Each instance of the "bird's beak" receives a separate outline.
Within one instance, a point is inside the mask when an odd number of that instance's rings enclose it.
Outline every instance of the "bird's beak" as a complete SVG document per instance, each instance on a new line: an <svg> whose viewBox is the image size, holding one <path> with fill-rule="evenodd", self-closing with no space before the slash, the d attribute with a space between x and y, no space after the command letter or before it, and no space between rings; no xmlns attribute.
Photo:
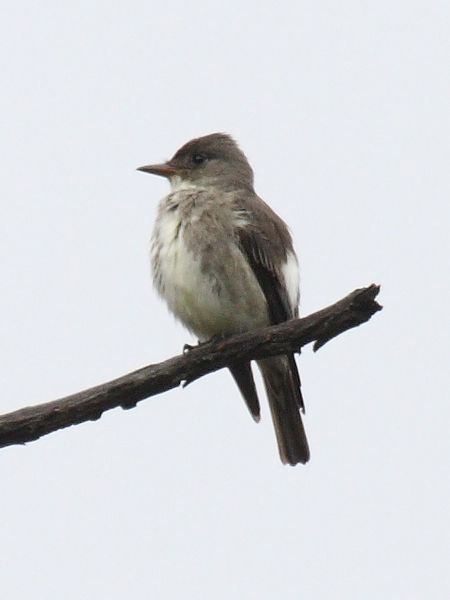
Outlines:
<svg viewBox="0 0 450 600"><path fill-rule="evenodd" d="M148 165L137 168L137 170L148 173L166 177L166 178L170 178L178 173L177 169L171 165L167 161L167 163L156 164L152 165Z"/></svg>

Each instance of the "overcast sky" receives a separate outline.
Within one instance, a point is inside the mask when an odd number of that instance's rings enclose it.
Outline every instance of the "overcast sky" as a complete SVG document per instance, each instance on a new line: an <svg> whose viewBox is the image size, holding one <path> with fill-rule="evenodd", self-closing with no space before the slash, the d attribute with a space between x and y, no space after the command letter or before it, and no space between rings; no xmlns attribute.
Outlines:
<svg viewBox="0 0 450 600"><path fill-rule="evenodd" d="M320 309L359 287L379 282L384 309L368 323L337 338L316 354L307 346L300 359L311 460L306 466L282 467L264 395L262 423L254 425L229 374L224 371L144 402L132 411L113 410L100 420L57 432L31 444L0 450L0 586L4 599L178 598L441 599L449 597L449 262L449 48L450 5L446 2L282 2L83 1L73 2L3 0L0 6L1 87L0 100L1 292L0 296L2 412L55 399L174 355L193 338L173 319L152 288L147 251L157 203L168 191L167 181L134 171L137 166L165 159L190 138L216 131L227 131L237 139L255 169L256 191L289 223L302 267L302 315Z"/></svg>

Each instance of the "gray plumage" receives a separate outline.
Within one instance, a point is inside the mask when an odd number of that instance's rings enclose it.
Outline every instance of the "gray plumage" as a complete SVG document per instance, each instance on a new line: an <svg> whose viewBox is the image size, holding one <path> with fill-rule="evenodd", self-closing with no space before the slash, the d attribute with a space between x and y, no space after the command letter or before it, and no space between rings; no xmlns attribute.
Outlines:
<svg viewBox="0 0 450 600"><path fill-rule="evenodd" d="M287 226L256 194L253 187L253 172L244 154L229 135L216 133L192 140L186 144L166 163L141 167L143 171L168 177L173 191L160 202L152 240L152 268L155 287L176 317L203 342L218 336L226 336L286 321L298 315L298 265ZM309 461L309 450L300 414L304 407L300 389L300 380L293 354L258 361L267 393L282 462L292 465ZM250 364L231 365L230 370L255 420L259 421L260 409Z"/></svg>

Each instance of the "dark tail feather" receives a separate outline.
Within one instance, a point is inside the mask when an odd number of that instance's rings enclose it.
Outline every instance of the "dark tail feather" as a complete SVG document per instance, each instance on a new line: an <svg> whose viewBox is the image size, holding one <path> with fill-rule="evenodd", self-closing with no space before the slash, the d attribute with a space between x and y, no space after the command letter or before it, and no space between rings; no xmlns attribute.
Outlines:
<svg viewBox="0 0 450 600"><path fill-rule="evenodd" d="M292 356L280 356L258 361L258 365L261 371L266 389L276 434L280 456L283 463L293 465L307 462L310 456L308 444L299 409L303 407L303 402L299 386L299 377L295 361Z"/></svg>
<svg viewBox="0 0 450 600"><path fill-rule="evenodd" d="M304 414L305 412L305 408L303 399L301 391L301 382L294 355L290 353L287 358L289 362L289 366L293 379L294 392L296 396L297 405Z"/></svg>
<svg viewBox="0 0 450 600"><path fill-rule="evenodd" d="M252 416L255 421L259 423L260 417L260 407L250 363L239 363L229 367L229 369L239 388L241 393Z"/></svg>

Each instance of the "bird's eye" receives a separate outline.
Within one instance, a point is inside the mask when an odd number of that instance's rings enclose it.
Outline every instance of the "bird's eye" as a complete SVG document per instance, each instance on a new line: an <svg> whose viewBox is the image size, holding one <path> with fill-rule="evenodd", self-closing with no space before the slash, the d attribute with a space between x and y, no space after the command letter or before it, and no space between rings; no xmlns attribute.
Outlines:
<svg viewBox="0 0 450 600"><path fill-rule="evenodd" d="M203 154L197 153L193 155L193 162L198 165L203 163L208 159Z"/></svg>

